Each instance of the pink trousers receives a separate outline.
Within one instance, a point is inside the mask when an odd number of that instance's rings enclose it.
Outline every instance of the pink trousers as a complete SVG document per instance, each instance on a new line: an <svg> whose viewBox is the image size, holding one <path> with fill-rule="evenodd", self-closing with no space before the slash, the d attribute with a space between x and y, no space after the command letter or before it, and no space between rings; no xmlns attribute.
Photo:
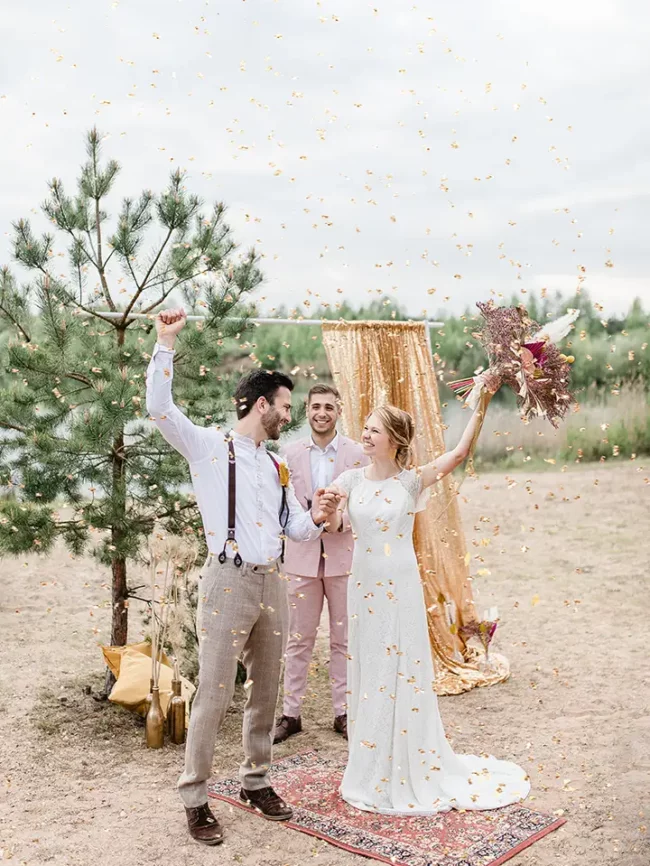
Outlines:
<svg viewBox="0 0 650 866"><path fill-rule="evenodd" d="M346 714L347 616L347 593L348 575L325 577L322 558L318 576L312 577L289 575L289 635L286 652L283 714L293 717L300 716L302 703L306 694L309 668L322 611L324 598L327 598L330 630L330 661L329 668L334 716Z"/></svg>

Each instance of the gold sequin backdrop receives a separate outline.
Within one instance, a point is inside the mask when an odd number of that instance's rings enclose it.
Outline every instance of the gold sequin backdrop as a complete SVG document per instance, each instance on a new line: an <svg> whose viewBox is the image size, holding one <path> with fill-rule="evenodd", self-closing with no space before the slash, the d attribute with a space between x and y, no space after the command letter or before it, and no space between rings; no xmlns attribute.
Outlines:
<svg viewBox="0 0 650 866"><path fill-rule="evenodd" d="M414 417L416 429L415 453L418 466L427 463L445 450L439 395L425 324L398 322L323 323L323 341L333 379L342 396L344 431L352 438L359 440L365 419L374 406L390 403L409 412ZM492 654L494 670L488 672L478 669L476 652L466 646L457 633L457 627L475 618L464 536L460 520L455 483L449 476L434 486L428 507L416 517L414 540L422 577L438 694L457 694L478 686L499 682L507 678L509 671L507 661L501 656ZM444 601L454 603L456 628L450 625Z"/></svg>

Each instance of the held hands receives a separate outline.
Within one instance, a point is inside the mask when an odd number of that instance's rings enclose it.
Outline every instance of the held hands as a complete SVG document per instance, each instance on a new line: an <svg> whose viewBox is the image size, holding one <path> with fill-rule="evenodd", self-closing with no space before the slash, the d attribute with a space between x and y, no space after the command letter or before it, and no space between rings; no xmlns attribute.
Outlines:
<svg viewBox="0 0 650 866"><path fill-rule="evenodd" d="M326 492L332 492L338 497L337 510L342 514L345 510L347 506L348 496L344 489L335 485L331 485L330 487L326 488Z"/></svg>
<svg viewBox="0 0 650 866"><path fill-rule="evenodd" d="M315 524L320 524L328 521L334 516L341 498L339 492L332 488L319 488L314 494L311 511L312 518Z"/></svg>
<svg viewBox="0 0 650 866"><path fill-rule="evenodd" d="M323 496L327 498L328 503L333 503L332 511L328 514L325 524L325 529L331 533L339 531L342 524L344 511L347 504L347 494L343 490L336 486L332 485L322 491ZM315 518L312 519L317 522Z"/></svg>
<svg viewBox="0 0 650 866"><path fill-rule="evenodd" d="M156 317L155 321L157 334L159 343L169 348L173 348L177 336L185 326L187 321L185 310L182 307L173 309L161 311Z"/></svg>

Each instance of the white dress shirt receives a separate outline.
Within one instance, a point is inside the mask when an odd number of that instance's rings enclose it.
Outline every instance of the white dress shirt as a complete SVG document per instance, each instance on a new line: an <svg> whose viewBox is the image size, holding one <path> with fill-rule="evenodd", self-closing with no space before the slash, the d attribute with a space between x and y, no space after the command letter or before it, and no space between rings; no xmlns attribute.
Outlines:
<svg viewBox="0 0 650 866"><path fill-rule="evenodd" d="M172 397L173 361L174 351L156 343L147 373L146 403L148 412L165 439L186 458L189 463L192 481L203 523L208 550L217 555L222 551L227 535L228 513L228 446L226 437L232 434L235 453L237 488L235 533L239 552L244 561L253 564L267 564L280 557L282 528L279 520L282 492L277 470L264 445L257 446L251 438L232 432L197 426L186 417L174 403ZM323 528L315 526L310 514L302 509L290 484L287 491L288 519L284 532L293 541L308 541L319 536ZM225 549L228 557L233 559L235 552L230 544Z"/></svg>
<svg viewBox="0 0 650 866"><path fill-rule="evenodd" d="M329 486L334 479L334 471L339 442L339 434L337 432L333 440L323 449L314 442L312 437L309 445L310 451L310 462L313 490L315 491L320 488Z"/></svg>

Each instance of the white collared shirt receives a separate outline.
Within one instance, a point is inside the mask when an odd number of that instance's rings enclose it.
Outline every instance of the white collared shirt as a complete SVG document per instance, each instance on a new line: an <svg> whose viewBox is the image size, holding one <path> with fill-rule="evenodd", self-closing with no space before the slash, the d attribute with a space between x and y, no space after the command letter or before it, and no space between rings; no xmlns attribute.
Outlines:
<svg viewBox="0 0 650 866"><path fill-rule="evenodd" d="M282 492L277 470L264 445L257 446L251 438L217 429L197 426L186 417L174 403L172 397L173 361L174 351L156 343L147 373L146 406L152 419L166 440L184 456L189 463L192 482L201 514L208 548L211 553L220 554L227 536L228 510L228 436L232 435L235 453L237 487L235 532L239 553L244 561L253 564L267 564L280 557L282 528L279 520ZM307 541L319 536L322 530L314 524L310 514L302 509L290 484L287 493L289 516L284 532L293 541ZM229 544L226 549L227 557L233 558L235 552Z"/></svg>
<svg viewBox="0 0 650 866"><path fill-rule="evenodd" d="M312 483L314 491L322 487L326 487L330 485L334 479L334 474L335 462L339 445L339 436L338 431L332 441L323 449L314 442L312 437L309 444L310 454L310 460Z"/></svg>

